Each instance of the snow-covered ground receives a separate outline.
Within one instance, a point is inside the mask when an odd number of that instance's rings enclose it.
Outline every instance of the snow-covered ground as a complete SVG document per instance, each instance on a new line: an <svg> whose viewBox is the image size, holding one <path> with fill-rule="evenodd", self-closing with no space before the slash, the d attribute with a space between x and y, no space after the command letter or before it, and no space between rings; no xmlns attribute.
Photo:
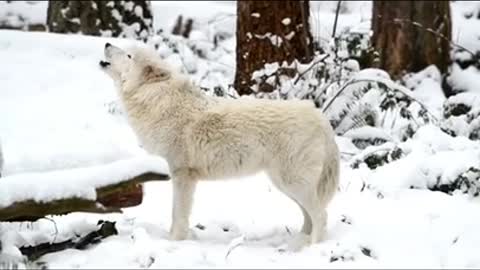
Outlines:
<svg viewBox="0 0 480 270"><path fill-rule="evenodd" d="M328 210L329 215L327 240L296 253L281 252L277 249L300 229L303 218L297 206L273 187L263 173L251 177L224 182L201 183L198 187L191 221L193 239L180 242L169 241L167 237L170 223L171 193L169 181L145 184L146 197L140 206L126 209L124 214L97 215L77 213L32 223L14 224L0 223L0 236L3 254L20 255L16 247L54 241L58 242L94 229L99 219L116 221L119 233L86 250L68 250L43 256L40 260L52 268L439 268L479 268L480 262L477 252L480 247L480 200L458 190L451 195L427 189L435 185L450 183L469 168L480 164L480 144L461 136L453 137L441 131L437 126L430 124L422 127L407 141L400 143L381 130L363 128L336 138L344 155L341 170L341 188ZM135 42L129 40L0 30L0 134L5 160L3 175L11 180L21 173L40 173L53 170L101 165L143 154L133 133L117 109L115 92L110 79L98 69L98 64L105 41L125 46ZM169 29L178 14L197 17L208 24L210 18L235 12L235 5L229 2L175 3L155 2L156 27ZM472 49L480 48L480 44L474 31L459 31L457 26L466 24L458 15L467 8L456 1L453 6L454 33ZM358 161L373 152L390 151L396 148L401 149L400 157L383 166L373 169ZM359 3L350 7L361 12L346 14L341 26L361 26L368 19L369 3ZM313 17L319 18L314 31L327 38L334 14L329 10L315 13ZM364 138L372 134L388 142L361 150L353 144L352 138ZM473 93L480 73L458 69L456 82L461 83L462 76L468 77L465 88ZM429 99L427 94L419 96L434 111L439 108L438 99ZM233 65L233 54L224 53L217 58ZM200 62L196 64L200 74L213 66ZM220 81L232 81L232 71L214 74L224 74ZM222 44L233 53L235 41L231 39ZM330 4L316 4L311 10L331 8ZM214 26L233 27L231 16L228 23L213 23ZM432 80L422 81L423 89L431 89ZM208 76L204 83L209 86Z"/></svg>

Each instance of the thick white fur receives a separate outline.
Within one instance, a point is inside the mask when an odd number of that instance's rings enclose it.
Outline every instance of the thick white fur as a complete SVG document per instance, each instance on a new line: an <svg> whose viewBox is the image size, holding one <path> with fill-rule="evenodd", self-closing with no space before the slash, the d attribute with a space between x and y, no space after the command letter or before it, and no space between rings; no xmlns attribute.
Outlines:
<svg viewBox="0 0 480 270"><path fill-rule="evenodd" d="M321 241L326 234L327 206L337 190L339 175L339 155L332 128L326 118L308 101L278 101L244 98L230 100L206 96L190 83L187 78L176 72L151 51L144 49L129 49L130 59L125 51L108 44L105 49L106 59L110 65L103 68L114 79L127 112L129 122L148 152L165 157L172 171L173 193L172 224L170 233L172 239L181 240L187 237L189 230L189 218L193 201L193 194L198 180L223 179L248 175L262 171L267 173L276 187L300 206L304 216L303 239L311 244Z"/></svg>

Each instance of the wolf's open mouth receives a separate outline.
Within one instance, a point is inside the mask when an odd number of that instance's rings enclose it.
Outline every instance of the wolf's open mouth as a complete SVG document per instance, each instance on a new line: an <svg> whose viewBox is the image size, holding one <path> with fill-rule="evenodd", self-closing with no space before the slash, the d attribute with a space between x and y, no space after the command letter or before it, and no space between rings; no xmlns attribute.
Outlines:
<svg viewBox="0 0 480 270"><path fill-rule="evenodd" d="M99 65L104 68L110 66L110 63L106 61L103 61L103 60L99 62Z"/></svg>

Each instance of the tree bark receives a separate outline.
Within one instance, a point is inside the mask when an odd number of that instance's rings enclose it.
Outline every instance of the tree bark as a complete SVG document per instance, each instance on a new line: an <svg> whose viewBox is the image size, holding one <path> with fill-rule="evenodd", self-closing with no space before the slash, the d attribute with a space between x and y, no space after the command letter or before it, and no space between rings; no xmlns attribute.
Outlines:
<svg viewBox="0 0 480 270"><path fill-rule="evenodd" d="M372 26L373 34L371 41L373 46L378 54L370 60L372 66L381 68L387 71L394 79L398 79L408 72L417 72L432 64L436 65L442 73L446 73L450 60L451 21L450 10L450 6L448 1L374 1L373 6Z"/></svg>
<svg viewBox="0 0 480 270"><path fill-rule="evenodd" d="M296 59L303 63L311 62L313 54L313 39L310 31L309 18L309 1L237 1L237 21L236 72L234 85L240 95L249 94L253 92L251 88L252 84L251 77L254 71L262 69L266 63L272 63L276 62L280 64L284 61L291 63ZM265 87L260 87L259 91L269 92L274 89L265 85Z"/></svg>
<svg viewBox="0 0 480 270"><path fill-rule="evenodd" d="M47 13L47 22L49 31L57 33L81 33L86 35L103 36L121 37L141 39L148 37L153 31L153 18L150 1L139 0L129 1L51 1L49 3Z"/></svg>
<svg viewBox="0 0 480 270"><path fill-rule="evenodd" d="M152 173L146 173L132 177L122 182L102 187L96 189L97 196L96 200L89 200L75 197L45 202L38 202L31 200L19 202L13 204L6 207L0 208L0 221L22 222L23 221L35 221L49 215L62 215L74 212L104 213L121 212L121 208L125 208L135 206L141 204L143 197L143 192L142 183L149 181L164 181L169 179L169 175Z"/></svg>

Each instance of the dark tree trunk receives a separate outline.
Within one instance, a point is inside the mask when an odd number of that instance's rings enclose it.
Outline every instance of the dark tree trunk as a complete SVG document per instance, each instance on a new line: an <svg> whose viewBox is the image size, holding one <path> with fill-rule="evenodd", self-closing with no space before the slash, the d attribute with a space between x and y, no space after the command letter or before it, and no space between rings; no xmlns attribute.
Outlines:
<svg viewBox="0 0 480 270"><path fill-rule="evenodd" d="M451 21L450 10L450 6L448 1L374 1L373 6L372 27L373 33L372 40L372 44L378 54L372 61L372 66L379 67L386 70L394 79L398 79L406 72L417 72L432 64L436 65L442 73L446 73L450 60Z"/></svg>
<svg viewBox="0 0 480 270"><path fill-rule="evenodd" d="M311 61L313 53L313 40L310 32L309 19L309 1L295 1L237 1L237 29L236 64L235 87L240 95L248 94L252 93L252 85L251 76L253 72L264 67L264 64L277 62L281 64L284 60L290 63L296 59L303 63ZM274 90L270 87L260 87L259 91L267 92Z"/></svg>
<svg viewBox="0 0 480 270"><path fill-rule="evenodd" d="M150 1L141 1L136 0L132 1L49 1L47 13L47 22L49 31L59 33L80 33L88 35L102 36L123 37L141 39L145 38L153 32L153 19Z"/></svg>

